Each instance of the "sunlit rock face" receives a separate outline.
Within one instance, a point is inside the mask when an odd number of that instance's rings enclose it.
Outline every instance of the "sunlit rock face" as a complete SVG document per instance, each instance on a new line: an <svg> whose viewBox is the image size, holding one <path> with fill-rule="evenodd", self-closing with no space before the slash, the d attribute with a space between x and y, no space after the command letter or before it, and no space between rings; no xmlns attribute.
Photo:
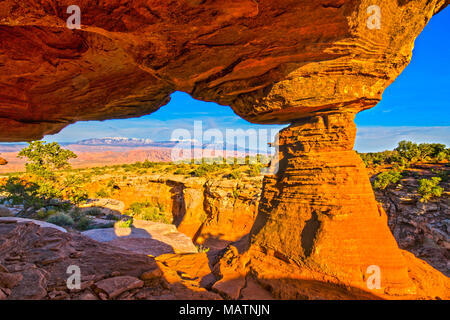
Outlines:
<svg viewBox="0 0 450 320"><path fill-rule="evenodd" d="M72 15L66 11L73 1L61 0L45 4L38 1L4 0L0 5L0 141L32 140L56 132L74 121L133 117L151 113L167 103L172 92L178 90L190 93L194 98L231 105L237 114L250 121L261 123L283 123L332 110L359 110L372 107L380 100L383 91L410 61L414 40L431 17L448 4L448 0L426 0L410 1L376 0L380 13L378 20L376 11L367 9L375 3L368 0L328 0L306 1L291 0L171 1L81 1L81 30L68 30L66 21Z"/></svg>
<svg viewBox="0 0 450 320"><path fill-rule="evenodd" d="M335 282L333 278L355 288L366 289L367 271L370 266L376 266L383 270L383 283L377 292L414 292L414 286L408 276L408 266L387 226L387 216L375 199L365 166L356 152L352 150L357 128L353 123L354 114L340 113L319 116L294 123L280 133L279 144L280 153L279 162L280 169L278 175L266 176L259 214L252 231L253 237L252 246L257 250L282 260L304 265L306 270L318 272L321 280L323 276L329 277L328 282ZM318 281L317 275L308 275L305 279Z"/></svg>
<svg viewBox="0 0 450 320"><path fill-rule="evenodd" d="M87 0L80 2L82 30L69 30L66 26L66 10L72 1L60 0L44 6L38 1L7 0L0 3L0 141L32 140L56 132L74 121L133 117L151 113L167 103L170 94L177 90L187 92L195 98L231 106L238 115L254 123L292 123L280 133L280 153L278 173L266 177L257 219L243 253L232 248L215 267L222 279L212 288L223 290L240 292L245 281L234 280L251 276L271 290L272 296L286 298L342 298L341 290L353 288L352 298L407 296L414 298L447 298L450 291L448 278L399 249L388 229L385 213L377 206L362 162L352 150L356 131L353 121L355 113L377 105L383 91L410 62L414 40L432 16L449 4L449 0L369 0L329 0L307 1L292 0L168 1L101 1ZM367 286L370 266L378 267L381 272L381 282L373 288Z"/></svg>

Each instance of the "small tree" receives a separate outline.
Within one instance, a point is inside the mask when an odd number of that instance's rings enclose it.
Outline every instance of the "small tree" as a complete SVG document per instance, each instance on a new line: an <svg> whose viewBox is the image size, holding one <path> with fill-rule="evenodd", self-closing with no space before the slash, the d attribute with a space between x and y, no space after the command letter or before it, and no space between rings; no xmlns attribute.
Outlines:
<svg viewBox="0 0 450 320"><path fill-rule="evenodd" d="M423 179L419 180L419 183L418 192L422 197L421 202L428 202L431 198L436 197L441 197L444 190L443 188L439 186L439 182L440 183L442 179L438 177L433 177L430 179Z"/></svg>
<svg viewBox="0 0 450 320"><path fill-rule="evenodd" d="M42 141L36 141L29 143L29 146L19 152L18 158L27 158L26 166L26 171L32 175L43 178L50 179L55 177L55 171L70 168L69 160L73 158L77 158L76 154L69 150L63 149L57 142L49 143Z"/></svg>
<svg viewBox="0 0 450 320"><path fill-rule="evenodd" d="M398 143L398 147L394 150L398 152L400 156L410 162L416 162L421 156L421 152L418 145L417 144L410 141L402 141Z"/></svg>
<svg viewBox="0 0 450 320"><path fill-rule="evenodd" d="M77 204L87 199L87 193L80 188L81 180L68 175L65 180L57 174L58 170L66 169L70 168L69 160L77 157L72 151L61 148L59 144L37 141L31 143L17 154L19 158L26 158L26 172L31 176L26 179L10 178L5 186L0 188L0 192L6 193L7 199L16 204L21 203L24 205L24 209L23 214L28 215L28 209L37 209L49 206L57 206L67 210L71 203ZM71 201L61 201L64 199Z"/></svg>
<svg viewBox="0 0 450 320"><path fill-rule="evenodd" d="M394 170L389 170L391 171L386 171L381 173L378 175L373 183L373 187L376 189L382 190L386 189L389 185L398 183L402 177L402 173Z"/></svg>

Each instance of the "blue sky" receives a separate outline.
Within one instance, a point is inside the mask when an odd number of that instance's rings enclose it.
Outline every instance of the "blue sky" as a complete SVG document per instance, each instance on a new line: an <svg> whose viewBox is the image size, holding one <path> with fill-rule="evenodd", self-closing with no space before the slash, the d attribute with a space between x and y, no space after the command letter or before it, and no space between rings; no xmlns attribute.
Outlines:
<svg viewBox="0 0 450 320"><path fill-rule="evenodd" d="M398 141L405 139L421 142L441 142L450 146L450 30L450 7L433 17L416 41L411 63L390 87L384 92L382 101L374 108L358 114L356 120L358 131L355 149L362 152L377 151L394 148ZM222 130L230 128L280 129L284 126L263 126L251 124L235 115L231 108L192 99L188 94L177 92L172 95L172 101L153 114L136 119L80 122L66 128L57 135L45 137L46 141L71 142L89 138L122 137L149 138L156 141L170 139L171 133L175 128L192 129L194 120L202 120L204 129L215 128Z"/></svg>

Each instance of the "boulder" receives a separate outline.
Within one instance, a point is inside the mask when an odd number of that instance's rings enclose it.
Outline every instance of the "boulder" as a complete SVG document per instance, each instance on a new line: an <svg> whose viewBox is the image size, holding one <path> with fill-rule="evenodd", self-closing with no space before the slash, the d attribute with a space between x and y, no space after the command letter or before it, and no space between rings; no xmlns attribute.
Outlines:
<svg viewBox="0 0 450 320"><path fill-rule="evenodd" d="M191 239L182 233L178 232L174 225L146 221L134 220L132 228L122 228L120 227L89 230L81 233L84 235L99 242L105 242L129 251L153 256L157 256L168 253L195 253L197 250Z"/></svg>
<svg viewBox="0 0 450 320"><path fill-rule="evenodd" d="M112 299L116 298L121 294L127 291L134 289L143 287L144 283L143 281L137 278L128 276L120 276L106 279L95 283L94 287L97 292L101 292L107 294L108 298Z"/></svg>
<svg viewBox="0 0 450 320"><path fill-rule="evenodd" d="M2 205L0 205L0 217L13 217L14 215L12 211L8 208Z"/></svg>
<svg viewBox="0 0 450 320"><path fill-rule="evenodd" d="M86 204L81 205L81 208L83 208L83 211L88 211L93 209L97 209L104 215L110 215L108 214L119 216L123 213L125 208L125 204L121 201L120 201L113 199L108 199L105 198L101 199L89 199L86 203Z"/></svg>
<svg viewBox="0 0 450 320"><path fill-rule="evenodd" d="M164 280L166 276L162 268L167 272L171 271L150 257L125 250L105 243L101 243L76 233L62 232L52 228L41 228L37 225L32 223L20 223L0 220L0 243L2 244L0 252L0 299L18 300L23 299L83 299L87 300L106 299L162 299L170 297L181 299L205 299L218 298L215 294L209 292L194 283L190 283L189 288L179 284L184 279L178 278L173 285ZM68 266L79 266L81 273L81 282L80 289L69 289L66 282L69 276L68 271ZM145 282L138 278L144 274L148 274L145 278L150 287L143 287ZM151 280L147 277L152 273ZM177 273L173 271L177 278Z"/></svg>
<svg viewBox="0 0 450 320"><path fill-rule="evenodd" d="M42 228L50 228L55 229L62 232L66 232L66 229L63 228L54 224L38 220L24 218L12 217L0 217L0 222L9 223L32 223L41 227Z"/></svg>

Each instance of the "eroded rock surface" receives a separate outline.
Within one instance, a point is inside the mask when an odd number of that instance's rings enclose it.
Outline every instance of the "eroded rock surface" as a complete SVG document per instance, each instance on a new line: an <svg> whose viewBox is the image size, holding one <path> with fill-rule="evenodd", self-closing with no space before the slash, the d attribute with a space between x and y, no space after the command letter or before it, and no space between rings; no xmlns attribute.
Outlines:
<svg viewBox="0 0 450 320"><path fill-rule="evenodd" d="M87 205L101 208L105 212L104 206L117 212L125 207L113 207L108 204L119 201L127 208L134 202L147 202L163 205L167 221L174 223L179 231L187 235L195 242L204 243L209 247L219 245L223 248L230 242L238 240L249 233L257 214L261 191L263 176L249 177L236 180L230 180L223 177L208 178L188 177L161 173L142 176L130 177L125 181L115 179L116 190L114 196L117 200L108 199L94 200ZM93 178L92 182L87 188L94 191L99 190L107 183L111 176Z"/></svg>
<svg viewBox="0 0 450 320"><path fill-rule="evenodd" d="M279 143L279 171L275 176L266 176L259 214L252 230L252 245L265 252L269 255L299 264L318 273L320 278L337 278L341 282L356 288L367 289L365 281L367 268L372 265L378 265L383 271L383 291L411 290L412 284L408 276L406 263L387 225L387 217L382 208L378 208L364 165L359 157L353 149L356 127L353 122L354 114L335 114L311 119L296 123L280 132Z"/></svg>
<svg viewBox="0 0 450 320"><path fill-rule="evenodd" d="M67 232L64 228L54 224L43 221L32 219L23 218L15 217L14 216L11 211L8 210L9 209L1 206L0 207L0 222L7 223L16 223L14 222L21 223L32 223L37 225L43 228L52 228L58 230L62 232ZM10 216L6 215L2 218L2 208L3 208L9 211L10 213L9 212Z"/></svg>
<svg viewBox="0 0 450 320"><path fill-rule="evenodd" d="M12 211L7 207L2 205L0 205L0 217L13 217L14 215Z"/></svg>
<svg viewBox="0 0 450 320"><path fill-rule="evenodd" d="M187 0L179 2L141 1L84 1L80 3L82 30L69 30L66 25L69 0L58 0L47 6L35 1L5 0L0 7L0 127L0 139L4 141L31 140L56 132L73 121L132 117L151 113L167 103L171 93L178 90L190 93L194 98L229 105L241 116L253 122L266 123L285 123L317 113L332 110L358 111L372 107L380 100L383 91L410 61L414 40L432 16L448 4L448 0L432 0L404 1L378 0L377 4L381 10L381 29L368 28L367 21L371 14L367 9L375 3L368 0L318 0L314 1L270 0L197 1Z"/></svg>
<svg viewBox="0 0 450 320"><path fill-rule="evenodd" d="M428 262L446 275L450 277L450 198L449 194L450 186L448 182L443 184L445 191L441 198L431 200L427 202L420 202L420 195L417 194L418 180L408 177L401 180L398 185L387 188L376 192L377 199L384 207L389 217L388 224L398 242L400 248L412 252L416 256Z"/></svg>
<svg viewBox="0 0 450 320"><path fill-rule="evenodd" d="M129 251L147 255L157 256L168 253L195 253L198 251L189 237L182 233L178 232L175 226L170 224L165 224L148 221L144 221L134 220L132 228L120 228L122 227L96 229L83 232L83 235L95 240L113 245Z"/></svg>
<svg viewBox="0 0 450 320"><path fill-rule="evenodd" d="M105 243L101 243L80 235L72 233L63 233L58 230L50 228L42 228L33 223L18 223L10 221L0 221L0 299L130 299L198 299L217 299L221 297L208 291L196 283L189 282L189 287L182 278L176 273L163 272L156 261L148 256L131 252ZM67 280L72 273L67 273L69 266L79 266L81 273L81 285L79 289L70 289L67 285Z"/></svg>

